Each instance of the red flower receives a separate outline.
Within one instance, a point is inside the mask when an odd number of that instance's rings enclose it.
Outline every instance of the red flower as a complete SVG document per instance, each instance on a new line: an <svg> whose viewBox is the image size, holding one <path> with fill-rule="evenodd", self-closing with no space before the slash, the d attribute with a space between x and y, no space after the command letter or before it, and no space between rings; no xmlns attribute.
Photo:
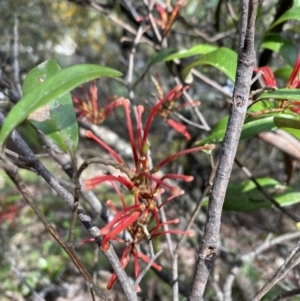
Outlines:
<svg viewBox="0 0 300 301"><path fill-rule="evenodd" d="M80 96L76 95L72 98L75 105L75 112L79 113L78 120L84 117L88 119L91 123L96 124L101 124L110 113L114 109L118 106L122 105L123 97L118 98L115 96L110 97L105 100L105 102L110 102L105 107L99 108L98 105L98 89L94 81L90 83L89 89L90 95L83 89L82 90L84 95L84 99L81 99Z"/></svg>
<svg viewBox="0 0 300 301"><path fill-rule="evenodd" d="M191 138L191 137L185 125L183 125L183 124L172 119L167 119L167 122L169 125L170 126L179 133L183 135L186 139L186 140L190 140Z"/></svg>
<svg viewBox="0 0 300 301"><path fill-rule="evenodd" d="M135 248L132 244L129 244L124 250L122 256L120 260L121 265L124 269L126 267L130 259L131 254L132 255L134 260L134 264L135 278L139 278L140 273L139 259L142 259L145 263L149 263L151 259L147 256L141 252L137 252ZM117 276L116 273L113 273L107 285L107 289L111 289L117 280ZM162 270L162 267L154 262L150 265L157 270L160 271ZM139 285L136 289L137 292L141 291Z"/></svg>
<svg viewBox="0 0 300 301"><path fill-rule="evenodd" d="M183 6L183 4L184 0L179 0L172 9L171 11L167 11L165 7L159 4L155 4L155 7L160 16L160 19L154 18L154 22L162 29L165 35L166 35L170 32L171 28L180 14L180 11ZM144 20L149 20L149 17L140 16L136 18L136 22L140 22Z"/></svg>
<svg viewBox="0 0 300 301"><path fill-rule="evenodd" d="M168 125L172 127L176 131L182 135L188 140L190 140L191 136L186 126L183 124L170 118L169 117L170 113L174 111L178 111L180 109L185 106L196 106L200 105L200 101L196 101L192 103L185 102L176 106L175 103L179 100L183 93L185 91L190 87L188 86L177 85L164 96L162 86L155 78L151 77L153 83L158 93L159 98L160 98L156 104L159 108L157 114L161 116L165 120L167 121Z"/></svg>
<svg viewBox="0 0 300 301"><path fill-rule="evenodd" d="M299 71L300 67L300 55L299 55L295 65L293 69L292 73L287 83L287 87L289 88L293 88L295 89L300 87Z"/></svg>
<svg viewBox="0 0 300 301"><path fill-rule="evenodd" d="M178 157L189 153L204 150L210 150L214 146L208 145L194 148L181 151L168 157L151 167L148 160L148 151L149 147L148 138L150 127L156 115L158 115L164 104L171 96L181 93L181 89L174 89L152 107L143 130L142 125L142 117L144 110L143 106L137 106L137 124L136 131L134 132L131 119L130 110L130 101L126 99L122 102L125 112L125 116L127 125L129 140L131 145L135 167L134 169L130 168L115 151L111 148L103 141L96 137L91 131L87 131L87 137L97 141L99 145L110 153L117 163L108 163L120 170L125 176L102 175L85 181L86 187L90 189L101 183L107 181L111 183L118 195L122 203L123 208L120 210L115 207L111 201L107 202L115 213L114 218L105 226L100 231L102 238L101 246L104 251L108 250L110 241L115 240L120 240L117 237L122 231L127 230L131 236L131 241L125 241L126 245L121 258L121 263L124 268L128 263L130 256L133 256L136 278L140 273L138 259L148 262L151 260L147 256L137 251L137 246L141 241L168 233L175 234L192 235L192 233L179 230L170 230L166 232L161 228L165 225L161 221L159 215L160 208L178 196L183 195L183 191L169 184L166 180L182 180L187 182L193 180L192 176L176 174L166 174L160 178L156 174L164 165ZM134 204L130 206L126 204L125 200L116 183L118 183L130 191L134 198ZM169 192L170 196L165 199L159 207L156 201L166 190ZM108 289L116 282L117 276L113 274L108 284ZM178 218L165 223L172 224L178 223ZM162 268L153 262L152 266L157 269ZM147 228L151 223L151 229Z"/></svg>
<svg viewBox="0 0 300 301"><path fill-rule="evenodd" d="M254 72L258 73L260 70L262 73L262 77L267 87L269 87L277 89L277 86L274 74L270 67L264 66L266 67L254 68ZM300 55L298 55L298 58L295 64L292 72L287 82L286 87L287 88L289 88L296 89L300 87L300 79L299 75L300 69ZM292 112L299 114L300 112L300 101L294 101L282 100L280 103L280 108L277 109L277 111L283 111L289 107Z"/></svg>
<svg viewBox="0 0 300 301"><path fill-rule="evenodd" d="M267 66L263 66L265 67L255 68L254 67L254 72L258 73L260 70L262 73L262 77L267 87L275 88L276 90L277 86L274 74L271 68Z"/></svg>
<svg viewBox="0 0 300 301"><path fill-rule="evenodd" d="M180 12L181 7L182 8L184 0L179 0L175 5L170 12L165 9L162 5L158 4L155 5L155 6L157 10L160 15L161 20L156 23L163 29L165 34L168 34L171 29L172 26L178 17Z"/></svg>

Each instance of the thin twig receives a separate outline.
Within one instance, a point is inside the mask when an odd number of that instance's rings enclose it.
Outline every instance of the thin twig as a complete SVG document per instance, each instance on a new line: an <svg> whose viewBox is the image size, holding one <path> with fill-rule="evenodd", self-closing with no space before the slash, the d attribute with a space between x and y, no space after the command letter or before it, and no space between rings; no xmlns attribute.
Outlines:
<svg viewBox="0 0 300 301"><path fill-rule="evenodd" d="M221 301L225 300L224 299L223 293L217 282L217 281L214 280L212 276L209 276L209 283L214 291L216 296L216 300Z"/></svg>
<svg viewBox="0 0 300 301"><path fill-rule="evenodd" d="M232 288L234 281L236 277L235 269L239 269L236 267L234 267L226 277L224 282L223 289L223 297L224 297L223 301L232 301Z"/></svg>
<svg viewBox="0 0 300 301"><path fill-rule="evenodd" d="M272 196L267 193L248 169L236 158L235 157L235 162L239 167L245 174L255 185L258 191L271 203L278 209L287 216L293 221L297 223L300 220L299 217L292 213L287 210L279 204L278 203Z"/></svg>
<svg viewBox="0 0 300 301"><path fill-rule="evenodd" d="M143 23L139 28L136 35L135 39L134 39L133 43L129 57L128 69L127 78L128 84L131 85L133 76L134 60L135 55L136 51L136 48L139 43L143 33ZM131 96L130 97L131 99Z"/></svg>
<svg viewBox="0 0 300 301"><path fill-rule="evenodd" d="M75 227L76 227L76 223L78 212L79 203L80 195L80 177L74 177L74 186L75 184L74 193L74 200L72 209L72 213L70 226L69 231L68 243L73 246ZM77 175L77 163L76 156L75 154L71 154L73 170L73 175Z"/></svg>
<svg viewBox="0 0 300 301"><path fill-rule="evenodd" d="M300 232L297 232L293 233L288 233L277 237L271 240L266 241L262 244L256 248L252 251L248 253L241 256L240 259L244 262L251 260L256 257L260 254L267 251L274 246L279 245L277 244L282 244L283 242L298 238L300 238Z"/></svg>
<svg viewBox="0 0 300 301"><path fill-rule="evenodd" d="M184 231L189 231L195 220L202 206L203 201L204 199L210 191L213 184L214 179L216 171L218 164L219 160L215 163L213 162L213 158L211 154L210 159L211 157L211 162L212 170L210 175L209 180L197 204ZM175 249L175 253L177 253L179 249L182 244L186 239L186 236L182 236L179 241Z"/></svg>
<svg viewBox="0 0 300 301"><path fill-rule="evenodd" d="M280 293L275 299L272 300L274 301L278 301L283 300L287 298L290 298L294 296L300 295L300 288L299 288L285 292Z"/></svg>
<svg viewBox="0 0 300 301"><path fill-rule="evenodd" d="M252 260L260 254L269 250L273 247L286 241L292 240L298 238L299 240L300 236L300 232L296 232L294 233L288 233L277 237L271 240L267 240L262 244L252 251L241 256L236 258L236 261L237 265L232 268L230 272L227 276L225 280L223 288L224 292L224 301L229 301L233 300L231 298L232 286L234 282L235 278L239 277L240 269L240 265L244 263L246 263Z"/></svg>
<svg viewBox="0 0 300 301"><path fill-rule="evenodd" d="M211 128L209 126L204 117L200 111L197 106L193 106L193 100L187 92L188 91L183 91L183 95L185 99L186 99L189 104L191 104L191 108L194 112L203 126L205 131L210 131ZM181 81L177 76L173 78L178 85L179 83L180 85Z"/></svg>
<svg viewBox="0 0 300 301"><path fill-rule="evenodd" d="M223 87L215 81L213 80L201 73L197 70L193 68L191 71L192 74L202 80L203 82L212 87L221 93L225 96L230 98L232 97L232 93L229 92Z"/></svg>
<svg viewBox="0 0 300 301"><path fill-rule="evenodd" d="M153 7L155 2L154 1L150 1L150 4L148 0L145 0L143 1L148 10L148 15L150 22L152 28L156 37L160 44L162 41L162 37L154 20L153 14L152 13Z"/></svg>
<svg viewBox="0 0 300 301"><path fill-rule="evenodd" d="M19 24L17 15L15 13L14 18L14 26L13 30L14 36L14 40L13 51L14 55L13 59L14 71L14 80L16 87L17 91L21 97L22 93L22 88L20 83L20 79L19 56L19 37L18 28Z"/></svg>
<svg viewBox="0 0 300 301"><path fill-rule="evenodd" d="M300 242L298 242L298 244L293 248L288 256L285 260L283 264L278 268L274 275L263 287L251 300L252 301L259 301L266 293L270 291L270 289L274 287L276 284L278 282L287 275L287 273L300 263L300 257L294 260L295 256L299 253L300 249Z"/></svg>
<svg viewBox="0 0 300 301"><path fill-rule="evenodd" d="M43 223L45 227L55 239L67 253L81 274L87 282L91 284L91 286L95 292L102 300L109 301L109 299L93 282L91 277L86 269L82 263L77 256L73 248L70 248L57 231L50 225L42 212L36 205L30 193L21 178L17 171L17 168L11 163L4 158L1 159L5 162L1 166L5 171L6 173L14 183L20 192L27 203L34 211Z"/></svg>
<svg viewBox="0 0 300 301"><path fill-rule="evenodd" d="M137 31L131 26L127 23L123 22L123 21L108 10L104 8L98 3L97 3L94 1L90 1L90 6L94 8L96 10L102 13L111 21L127 31L135 35L137 34ZM154 42L149 39L145 37L142 37L141 41L146 43L151 46L157 48L159 48Z"/></svg>
<svg viewBox="0 0 300 301"><path fill-rule="evenodd" d="M134 285L135 289L139 284L142 279L150 268L153 263L163 251L164 250L160 250L159 252L154 255L146 266L135 281Z"/></svg>

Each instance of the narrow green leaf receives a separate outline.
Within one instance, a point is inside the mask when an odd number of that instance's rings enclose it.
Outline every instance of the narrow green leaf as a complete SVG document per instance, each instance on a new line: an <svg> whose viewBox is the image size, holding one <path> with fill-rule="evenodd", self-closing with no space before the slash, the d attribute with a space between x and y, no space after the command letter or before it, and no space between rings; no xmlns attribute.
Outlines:
<svg viewBox="0 0 300 301"><path fill-rule="evenodd" d="M235 80L237 61L237 54L229 48L221 47L217 49L200 56L200 58L183 69L181 76L184 80L186 78L192 68L205 64L213 66L223 72L233 83Z"/></svg>
<svg viewBox="0 0 300 301"><path fill-rule="evenodd" d="M300 21L300 7L294 7L288 10L272 24L269 28L269 30L273 28L279 24L286 21L292 20L296 20Z"/></svg>
<svg viewBox="0 0 300 301"><path fill-rule="evenodd" d="M258 97L258 100L271 98L275 99L279 99L283 100L287 99L288 100L300 100L300 89L296 89L285 88L281 89L278 89L273 91L269 91L262 94Z"/></svg>
<svg viewBox="0 0 300 301"><path fill-rule="evenodd" d="M158 63L169 61L176 59L186 58L192 56L197 55L204 54L208 53L217 49L217 47L212 45L206 44L199 44L195 45L189 49L184 49L176 52L174 49L170 48L164 49L155 54L150 61L148 65L148 67Z"/></svg>
<svg viewBox="0 0 300 301"><path fill-rule="evenodd" d="M227 190L223 207L224 210L237 211L248 211L259 210L257 209L272 207L273 205L264 195L257 189L255 184L251 180L247 180L240 183L230 184L229 185ZM271 196L276 200L276 202L282 206L287 206L295 204L300 202L300 191L295 190L294 188L281 185L277 180L270 178L261 178L257 180L261 187ZM207 205L207 200L205 200L204 205Z"/></svg>
<svg viewBox="0 0 300 301"><path fill-rule="evenodd" d="M274 124L274 116L269 116L262 118L247 118L243 127L241 135L241 139L244 139L255 136L261 132L268 131L276 130L276 126ZM199 146L212 143L219 143L223 141L228 121L228 116L225 116L219 121L215 127L210 135L202 140L196 142L195 145Z"/></svg>
<svg viewBox="0 0 300 301"><path fill-rule="evenodd" d="M197 55L206 54L213 51L217 49L217 47L212 45L206 44L198 44L196 45L195 45L189 49L187 49L181 50L165 57L164 60L164 61L168 61L176 59L180 59L189 57Z"/></svg>
<svg viewBox="0 0 300 301"><path fill-rule="evenodd" d="M291 114L281 114L274 117L274 124L279 128L291 134L300 140L300 116Z"/></svg>
<svg viewBox="0 0 300 301"><path fill-rule="evenodd" d="M60 148L66 152L70 152L75 153L78 143L78 126L75 113L73 106L71 94L67 93L64 95L51 101L32 113L28 118L33 125L56 143ZM57 74L61 69L55 60L51 59L41 64L30 71L25 79L23 87L23 95L25 96L43 82L50 76Z"/></svg>
<svg viewBox="0 0 300 301"><path fill-rule="evenodd" d="M196 146L200 146L212 143L218 143L222 142L224 137L228 121L228 115L219 120L219 121L213 129L209 136L195 143Z"/></svg>
<svg viewBox="0 0 300 301"><path fill-rule="evenodd" d="M274 33L265 36L262 43L260 47L264 49L268 49L273 51L277 53L282 56L285 61L291 66L295 66L294 65L297 59L298 53L298 47L289 39L282 37L280 34Z"/></svg>
<svg viewBox="0 0 300 301"><path fill-rule="evenodd" d="M252 137L262 132L268 131L272 131L276 129L276 127L274 124L274 116L267 116L269 117L259 118L247 118L243 127L241 135L241 139Z"/></svg>
<svg viewBox="0 0 300 301"><path fill-rule="evenodd" d="M166 57L167 57L172 53L175 51L175 50L171 48L166 48L168 49L163 49L155 54L150 61L148 65L147 70L153 65L162 62L164 62Z"/></svg>
<svg viewBox="0 0 300 301"><path fill-rule="evenodd" d="M267 200L265 196L257 189L255 184L250 180L248 180L241 183L233 184L229 185L229 187L226 193L223 209L225 210L240 211L250 211L273 206L271 202ZM286 187L282 186L279 182L274 179L270 178L262 178L257 180L258 182L266 192L272 196L281 206L286 206L294 204L300 202L300 192L290 187Z"/></svg>
<svg viewBox="0 0 300 301"><path fill-rule="evenodd" d="M274 109L278 106L277 102L271 101L265 99L263 100L256 101L249 106L247 110L247 113L260 113L261 111L261 114L253 118L265 118L267 114L268 113L265 113L263 114L264 111L270 111ZM271 115L274 115L274 112L272 112ZM249 121L249 118L245 119Z"/></svg>
<svg viewBox="0 0 300 301"><path fill-rule="evenodd" d="M2 147L5 141L13 129L20 123L26 119L29 115L40 107L62 96L81 84L102 76L113 77L122 75L121 73L115 70L97 65L85 64L74 66L64 69L49 77L37 87L24 96L13 108L8 115L5 122L2 127L0 135L0 146Z"/></svg>
<svg viewBox="0 0 300 301"><path fill-rule="evenodd" d="M276 78L281 78L287 81L292 73L293 69L290 65L284 65L283 67L279 68L274 71L274 74Z"/></svg>
<svg viewBox="0 0 300 301"><path fill-rule="evenodd" d="M142 77L146 76L145 75L153 65L163 62L171 61L175 59L179 59L186 58L191 56L209 53L217 48L216 46L205 44L197 44L190 48L191 49L187 49L181 50L176 52L175 50L171 48L163 49L155 54L150 61L147 66L147 67L143 73ZM187 73L184 78L181 78L187 83L192 80L192 76L191 75L189 80L188 77L189 73L188 75Z"/></svg>

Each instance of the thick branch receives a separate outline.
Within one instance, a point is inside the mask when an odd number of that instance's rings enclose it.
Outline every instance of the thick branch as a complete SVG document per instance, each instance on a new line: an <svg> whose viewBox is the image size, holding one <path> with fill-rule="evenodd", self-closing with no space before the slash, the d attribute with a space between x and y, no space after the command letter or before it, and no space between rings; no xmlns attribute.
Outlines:
<svg viewBox="0 0 300 301"><path fill-rule="evenodd" d="M235 85L232 98L232 102L228 124L220 156L220 161L216 173L216 175L209 200L209 204L204 234L202 242L199 249L197 264L190 294L188 300L191 301L198 301L202 300L211 267L217 251L219 243L219 236L222 208L238 144L247 108L250 90L253 67L255 62L254 39L254 32L256 13L258 4L258 0L241 0L241 19L240 40L238 58L238 62Z"/></svg>

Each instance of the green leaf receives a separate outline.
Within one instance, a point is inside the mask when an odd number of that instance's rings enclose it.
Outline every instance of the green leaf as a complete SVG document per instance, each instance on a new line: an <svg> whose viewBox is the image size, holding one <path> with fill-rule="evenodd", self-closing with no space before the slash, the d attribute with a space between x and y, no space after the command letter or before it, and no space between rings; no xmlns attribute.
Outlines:
<svg viewBox="0 0 300 301"><path fill-rule="evenodd" d="M243 127L241 135L241 139L252 137L262 132L268 131L272 131L276 129L276 127L274 124L274 116L267 116L269 117L261 118L247 118Z"/></svg>
<svg viewBox="0 0 300 301"><path fill-rule="evenodd" d="M299 7L300 5L300 1L298 0L294 0L293 3L294 1L293 6L294 7Z"/></svg>
<svg viewBox="0 0 300 301"><path fill-rule="evenodd" d="M248 211L259 210L257 209L272 207L273 205L264 195L257 189L255 184L251 180L247 180L240 183L230 184L226 192L225 199L223 207L224 210L237 211ZM270 178L261 178L257 180L260 185L264 190L266 192L276 200L276 202L282 206L287 206L295 204L300 202L300 192L291 187L282 186L279 182L274 179ZM203 205L207 205L207 201L206 199Z"/></svg>
<svg viewBox="0 0 300 301"><path fill-rule="evenodd" d="M150 61L149 65L147 66L151 66L158 63L169 61L176 59L180 59L185 58L196 55L205 54L212 51L217 49L217 47L212 45L206 44L198 44L196 45L195 45L189 49L185 49L175 52L175 50L171 48L164 49L155 54Z"/></svg>
<svg viewBox="0 0 300 301"><path fill-rule="evenodd" d="M286 21L292 20L296 20L300 21L300 7L294 7L288 10L272 24L269 28L269 30L273 28L279 24Z"/></svg>
<svg viewBox="0 0 300 301"><path fill-rule="evenodd" d="M177 52L173 49L171 48L163 49L154 55L148 64L147 67L143 73L141 77L143 78L145 75L153 65L163 62L174 61L172 60L186 58L192 56L209 53L210 52L216 49L217 47L212 45L206 44L198 44L188 49L181 50ZM189 74L186 74L184 79L187 83L189 80L187 79Z"/></svg>
<svg viewBox="0 0 300 301"><path fill-rule="evenodd" d="M196 45L195 45L189 49L187 49L181 50L165 57L164 60L164 61L168 61L176 59L180 59L189 57L197 55L206 54L213 51L217 49L217 47L212 45L206 44L198 44Z"/></svg>
<svg viewBox="0 0 300 301"><path fill-rule="evenodd" d="M171 56L169 55L175 51L175 50L171 48L166 48L168 49L163 49L154 55L150 61L148 65L147 70L153 65L162 62L164 62L166 57Z"/></svg>
<svg viewBox="0 0 300 301"><path fill-rule="evenodd" d="M81 84L102 76L113 77L123 75L119 72L110 68L89 64L83 64L74 66L64 69L49 77L37 87L24 96L13 108L8 115L5 122L2 127L0 135L0 146L2 147L5 141L13 129L19 124L26 119L29 115L40 107L62 96Z"/></svg>
<svg viewBox="0 0 300 301"><path fill-rule="evenodd" d="M298 53L298 49L296 45L289 39L282 37L280 34L274 33L265 36L263 41L260 47L264 49L268 49L273 51L277 53L282 56L287 63L291 66L295 66L294 65L297 59Z"/></svg>
<svg viewBox="0 0 300 301"><path fill-rule="evenodd" d="M28 118L33 125L56 143L60 148L66 152L76 152L78 141L78 126L75 113L73 106L71 94L67 93L64 95L51 101L32 113ZM23 95L25 96L43 82L50 76L57 74L61 69L55 60L51 59L41 64L30 71L25 79L23 87Z"/></svg>
<svg viewBox="0 0 300 301"><path fill-rule="evenodd" d="M257 100L265 99L269 98L285 100L285 99L290 100L300 100L300 89L296 89L284 88L282 89L278 89L273 91L269 91L264 93L259 96Z"/></svg>
<svg viewBox="0 0 300 301"><path fill-rule="evenodd" d="M274 124L274 116L269 116L262 118L247 118L244 125L242 129L241 138L239 139L245 139L256 135L261 132L274 130L277 128ZM219 143L223 141L228 121L228 116L225 116L218 122L216 126L213 130L210 135L202 140L196 142L195 145L199 146L212 143Z"/></svg>
<svg viewBox="0 0 300 301"><path fill-rule="evenodd" d="M300 140L300 116L291 114L281 114L274 117L274 124L279 128L291 134Z"/></svg>
<svg viewBox="0 0 300 301"><path fill-rule="evenodd" d="M287 81L292 73L293 69L290 65L286 65L274 71L274 74L276 78L281 78Z"/></svg>
<svg viewBox="0 0 300 301"><path fill-rule="evenodd" d="M209 136L208 136L202 140L196 142L195 145L197 146L201 146L207 144L214 143L218 143L222 142L224 137L228 121L228 115L222 118L221 118L212 131Z"/></svg>
<svg viewBox="0 0 300 301"><path fill-rule="evenodd" d="M237 61L237 54L229 48L221 47L220 48L200 56L200 58L183 69L181 75L184 80L189 73L191 69L197 66L206 64L213 66L223 72L233 83L235 80Z"/></svg>
<svg viewBox="0 0 300 301"><path fill-rule="evenodd" d="M257 189L255 184L250 180L248 180L241 183L229 185L225 198L223 209L225 210L242 211L250 211L273 206L271 202L267 200L267 198ZM286 206L294 204L300 202L300 192L290 187L286 187L282 186L279 182L274 179L270 178L262 178L257 180L258 182L266 192L276 200L276 202L282 206Z"/></svg>

